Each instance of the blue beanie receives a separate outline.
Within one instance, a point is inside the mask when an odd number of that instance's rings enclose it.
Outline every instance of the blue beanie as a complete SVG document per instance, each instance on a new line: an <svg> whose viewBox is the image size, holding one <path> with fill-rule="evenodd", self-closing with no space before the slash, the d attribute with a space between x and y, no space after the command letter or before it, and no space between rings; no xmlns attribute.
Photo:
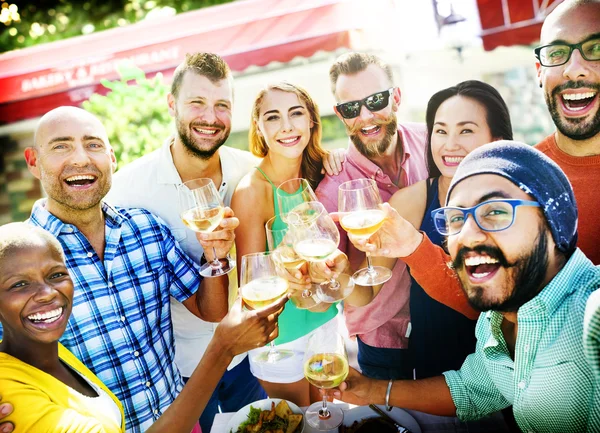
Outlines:
<svg viewBox="0 0 600 433"><path fill-rule="evenodd" d="M484 174L493 174L501 176L509 180L538 201L545 216L558 249L564 252L574 250L577 240L577 228L578 212L572 187L566 176L559 166L543 153L532 147L522 143L511 141L498 141L484 145L466 156L457 169L447 193L446 204L455 186L463 180L472 176Z"/></svg>

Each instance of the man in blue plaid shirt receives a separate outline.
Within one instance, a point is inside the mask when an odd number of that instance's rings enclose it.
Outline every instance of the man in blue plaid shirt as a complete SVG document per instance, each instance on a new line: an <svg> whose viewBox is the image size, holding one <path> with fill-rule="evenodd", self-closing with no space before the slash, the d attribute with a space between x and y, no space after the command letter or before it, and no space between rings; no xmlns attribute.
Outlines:
<svg viewBox="0 0 600 433"><path fill-rule="evenodd" d="M127 432L136 433L145 431L177 397L183 386L182 380L174 361L174 346L169 299L172 295L191 312L205 321L218 322L228 313L228 276L202 279L194 262L186 256L163 221L145 210L114 208L102 200L109 190L116 161L105 130L98 119L81 109L70 107L60 107L48 113L42 118L36 131L34 147L26 149L25 156L29 169L41 182L48 197L35 203L29 222L45 229L58 238L64 248L68 267L75 285L72 315L61 342L101 379L119 398L124 405ZM234 230L239 223L228 207L219 229L209 234L199 234L198 239L205 249L215 248L219 257L225 257L233 244Z"/></svg>

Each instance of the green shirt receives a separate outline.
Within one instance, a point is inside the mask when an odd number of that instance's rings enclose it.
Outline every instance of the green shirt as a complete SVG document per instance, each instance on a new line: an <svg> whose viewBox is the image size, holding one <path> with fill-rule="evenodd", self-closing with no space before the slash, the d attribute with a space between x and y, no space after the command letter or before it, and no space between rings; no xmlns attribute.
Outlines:
<svg viewBox="0 0 600 433"><path fill-rule="evenodd" d="M279 329L279 336L274 340L274 344L278 345L290 342L302 337L308 334L317 328L331 320L338 314L337 306L334 304L324 312L315 312L305 309L299 309L289 300L278 319ZM276 187L260 168L256 167L259 171L271 185L273 190L274 208L276 219L273 224L273 229L284 229L288 226L281 220L279 207L276 196ZM266 250L269 250L267 245Z"/></svg>
<svg viewBox="0 0 600 433"><path fill-rule="evenodd" d="M584 337L583 344L586 357L592 368L600 387L600 290L596 290L588 299L584 323Z"/></svg>
<svg viewBox="0 0 600 433"><path fill-rule="evenodd" d="M492 311L481 314L476 327L477 344L475 352L468 356L460 370L443 373L449 388L460 419L465 420L477 419L512 405L517 423L523 432L600 432L600 390L596 390L594 376L584 354L583 341L583 321L586 302L592 292L600 286L600 267L595 267L589 259L578 249L551 282L534 298L518 310L518 330L514 360L510 356L501 329L503 317L500 313Z"/></svg>

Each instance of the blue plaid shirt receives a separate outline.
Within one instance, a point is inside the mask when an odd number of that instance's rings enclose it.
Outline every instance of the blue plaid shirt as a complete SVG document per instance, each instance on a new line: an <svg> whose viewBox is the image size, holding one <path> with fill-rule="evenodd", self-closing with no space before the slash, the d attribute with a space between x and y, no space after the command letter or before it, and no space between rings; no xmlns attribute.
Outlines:
<svg viewBox="0 0 600 433"><path fill-rule="evenodd" d="M102 262L84 235L73 225L65 224L46 210L43 201L37 201L29 222L45 229L58 238L64 248L68 267L75 286L72 314L61 342L101 379L120 398L125 410L127 433L142 432L149 428L181 391L183 383L174 361L175 350L171 319L169 295L182 302L195 293L201 280L196 266L180 248L166 225L157 217L142 209L121 209L104 204L106 245Z"/></svg>

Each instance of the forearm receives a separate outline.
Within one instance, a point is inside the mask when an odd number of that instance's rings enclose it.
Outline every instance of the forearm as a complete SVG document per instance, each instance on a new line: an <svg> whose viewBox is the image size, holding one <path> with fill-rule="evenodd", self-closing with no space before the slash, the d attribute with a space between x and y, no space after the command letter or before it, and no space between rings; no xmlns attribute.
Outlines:
<svg viewBox="0 0 600 433"><path fill-rule="evenodd" d="M401 380L393 381L390 395L389 404L396 407L415 410L431 414L443 416L456 416L456 409L449 389L443 376L438 376L419 380ZM371 400L377 404L385 404L385 397L389 380L377 380L374 386L374 390Z"/></svg>
<svg viewBox="0 0 600 433"><path fill-rule="evenodd" d="M227 368L233 357L228 350L224 350L219 343L212 339L194 372L180 394L173 403L155 423L148 429L147 433L171 432L176 433L189 433L192 429L205 408L214 390Z"/></svg>
<svg viewBox="0 0 600 433"><path fill-rule="evenodd" d="M229 299L229 279L227 275L217 277L205 278L201 281L196 298L196 304L203 320L210 322L218 322L228 313Z"/></svg>
<svg viewBox="0 0 600 433"><path fill-rule="evenodd" d="M478 318L480 312L472 308L468 302L456 273L447 266L451 259L440 246L436 245L424 234L422 241L415 251L408 256L399 258L409 266L411 275L430 297L472 319Z"/></svg>

